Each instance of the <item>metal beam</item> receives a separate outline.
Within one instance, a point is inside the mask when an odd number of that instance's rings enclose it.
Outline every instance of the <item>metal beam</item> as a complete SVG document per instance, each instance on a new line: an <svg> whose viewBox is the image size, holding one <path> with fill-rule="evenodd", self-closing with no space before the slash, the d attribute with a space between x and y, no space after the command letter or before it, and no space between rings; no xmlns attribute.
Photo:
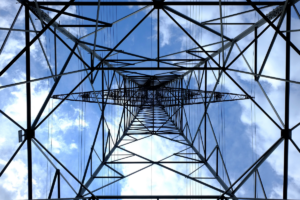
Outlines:
<svg viewBox="0 0 300 200"><path fill-rule="evenodd" d="M27 161L28 181L28 199L33 199L32 190L32 184L33 186L32 179L32 150L31 141L33 137L34 139L34 133L32 129L31 122L31 86L30 82L26 84L26 116L27 128L25 133L25 137L27 141ZM30 56L30 33L26 31L25 36L26 62L26 81L30 81L31 77ZM25 29L29 31L30 24L29 14L30 15L28 6L25 6Z"/></svg>
<svg viewBox="0 0 300 200"><path fill-rule="evenodd" d="M93 181L94 180L94 176L95 178L101 170L106 164L109 159L113 153L117 148L117 147L122 141L126 135L131 126L137 115L136 115L130 123L128 127L123 133L122 135L119 139L114 145L110 151L104 158L99 166L97 167L92 175L84 185L86 187L84 188L83 187L78 195L78 196L82 196L84 193L86 189L84 189L87 188L88 188ZM138 114L139 110L137 113Z"/></svg>
<svg viewBox="0 0 300 200"><path fill-rule="evenodd" d="M47 25L32 39L16 56L0 71L0 76L2 76L15 62L15 61L19 59L27 49L28 48L46 31L59 17L62 13L63 12L70 6L68 5L67 5L62 8L62 9L53 19L49 20ZM70 3L74 2L76 0L70 0ZM18 1L23 4L23 1L19 0ZM27 30L29 30L29 26L28 25L28 29L24 28ZM28 18L29 20L29 15ZM32 8L34 8L33 6Z"/></svg>
<svg viewBox="0 0 300 200"><path fill-rule="evenodd" d="M48 199L52 199L51 198L55 184L58 174L57 171L56 171L53 179L51 187L49 192Z"/></svg>
<svg viewBox="0 0 300 200"><path fill-rule="evenodd" d="M218 32L197 21L181 13L170 7L166 6L163 7L163 8L181 17L186 20L191 22L207 30L212 33L214 33L214 34L219 36L222 37L222 36L223 35ZM232 39L226 36L224 36L225 39L229 41L232 41Z"/></svg>
<svg viewBox="0 0 300 200"><path fill-rule="evenodd" d="M9 31L9 33L12 31L25 32L25 33L28 32L34 32L38 33L38 31L27 29L16 29L8 28L0 27L0 30L4 30Z"/></svg>
<svg viewBox="0 0 300 200"><path fill-rule="evenodd" d="M116 46L115 44L115 46L100 62L100 63L95 66L95 68L99 68L103 62L105 60L106 60L109 55L124 41L138 26L151 14L154 9L153 9L145 15L130 31L123 37L121 41L120 40Z"/></svg>
<svg viewBox="0 0 300 200"><path fill-rule="evenodd" d="M286 81L285 86L285 105L285 128L283 132L282 131L282 136L284 139L283 170L283 199L287 199L288 197L288 185L289 157L289 138L291 137L290 124L290 83ZM291 56L290 57L291 46L290 48L291 40L291 33L287 31L286 36L286 50L285 77L286 80L290 80L290 62ZM289 4L286 9L287 10L286 19L286 30L290 30L291 28L291 7Z"/></svg>
<svg viewBox="0 0 300 200"><path fill-rule="evenodd" d="M6 169L17 154L22 147L23 145L26 141L26 139L24 140L23 141L19 146L12 156L11 157L10 159L2 169L0 173L0 178L2 176Z"/></svg>
<svg viewBox="0 0 300 200"><path fill-rule="evenodd" d="M269 15L265 15L259 10L255 4L250 5L260 14L262 18L268 22L271 26L282 38L283 39L290 44L290 47L293 48L294 51L300 55L300 50L290 41L286 41L288 40L286 36L271 22L269 18L271 16ZM293 5L299 1L300 0L295 0L293 1L291 0L289 5L287 6L289 6ZM281 8L281 12L279 13L282 13L283 9L284 8ZM247 0L247 2L251 2L251 0Z"/></svg>
<svg viewBox="0 0 300 200"><path fill-rule="evenodd" d="M50 72L52 76L54 75L50 64L46 53L43 46L41 41L39 37L38 39L39 43L42 50L44 56L49 68ZM36 28L32 19L30 15L29 16L30 20L33 27L36 32ZM55 79L53 76L53 80L55 81Z"/></svg>
<svg viewBox="0 0 300 200"><path fill-rule="evenodd" d="M93 193L84 186L83 183L80 182L76 177L76 176L71 173L58 159L54 156L53 155L50 151L49 153L49 150L42 145L35 137L33 140L36 145L37 146L41 147L43 149L58 163L72 178L83 187L84 187L84 189L88 191L88 193L92 195L94 197L95 197Z"/></svg>
<svg viewBox="0 0 300 200"><path fill-rule="evenodd" d="M223 48L224 50L230 47L231 47L232 43L233 42L237 42L245 37L254 31L255 29L260 27L271 20L277 17L282 11L282 6L277 6L277 7L267 14L268 18L264 18L260 20L250 27L232 39L232 42L228 42L224 45L224 48L220 47L222 48L218 49L216 53L210 54L210 56L206 58L208 60L212 58L210 57L214 57L220 54L222 52ZM193 68L197 68L204 64L205 63L204 61L200 61L200 62L193 67ZM188 74L192 72L192 70L190 70L180 76L183 77ZM300 0L295 0L290 4L294 4L298 2ZM251 4L249 5L251 5L255 4L250 1L247 2ZM226 2L222 2L222 5L225 5ZM218 5L219 5L219 2L214 2ZM256 5L258 5L257 2L255 2ZM281 5L285 3L284 1ZM269 25L271 25L270 22ZM175 78L174 81L176 80Z"/></svg>
<svg viewBox="0 0 300 200"><path fill-rule="evenodd" d="M59 170L54 164L51 160L45 153L37 143L33 140L32 141L33 143L37 148L43 155L52 166L57 170ZM60 174L60 175L64 180L70 187L75 194L77 194L75 190L65 177L64 178L63 174Z"/></svg>
<svg viewBox="0 0 300 200"><path fill-rule="evenodd" d="M12 122L17 126L23 130L24 131L26 131L23 127L9 116L1 110L0 109L0 113L1 113Z"/></svg>
<svg viewBox="0 0 300 200"><path fill-rule="evenodd" d="M280 16L277 26L276 25L277 30L275 30L275 32L273 36L272 40L270 44L264 59L262 65L260 69L259 74L262 74L264 68L269 57L270 53L272 49L278 34L278 33L277 29L278 31L280 29L286 12L287 6L290 7L288 4L289 2L289 0L286 0L286 1L283 7L283 11ZM258 77L257 76L255 80L257 80L260 78Z"/></svg>
<svg viewBox="0 0 300 200"><path fill-rule="evenodd" d="M7 34L1 46L0 51L0 56L2 52L9 37L11 32L13 29L15 23L18 18L19 14L22 9L23 5L21 5L13 21L8 33Z"/></svg>
<svg viewBox="0 0 300 200"><path fill-rule="evenodd" d="M39 121L39 120L43 113L48 103L56 88L61 78L61 76L58 76L56 79L56 80L48 94L47 97L44 102L41 108L34 121L32 125L33 128L36 129L36 126ZM63 74L69 63L78 44L76 42L72 50L66 60L65 63L62 68L60 72L60 74Z"/></svg>
<svg viewBox="0 0 300 200"><path fill-rule="evenodd" d="M147 1L133 2L135 1L129 2L119 1L107 2L105 1L100 3L103 6L142 6L151 5L153 6L157 4L164 6L187 6L191 5L214 6L218 6L220 2L216 1L217 2L211 1L194 2L184 1L165 1L167 2L161 1L151 1ZM41 5L69 5L76 6L74 5L83 6L96 6L98 2L87 1L81 2L69 2L53 1L45 2L39 1L38 4ZM251 3L243 1L230 1L228 2L222 2L223 5L228 6L248 6L253 4L251 1ZM261 1L259 2L255 2L256 5L283 5L285 1ZM34 2L30 2L29 5L34 5Z"/></svg>
<svg viewBox="0 0 300 200"><path fill-rule="evenodd" d="M204 162L204 164L210 172L220 184L224 189L225 190L227 190L226 193L229 195L231 195L231 191L229 191L228 188L229 188L223 180L217 175L215 171L211 166L206 160L195 147L192 143L184 134L182 128L179 128L173 123L176 128L181 134L181 135L184 139L186 143L190 146L195 153L196 153L200 160ZM167 111L164 108L164 112L168 115L169 115Z"/></svg>
<svg viewBox="0 0 300 200"><path fill-rule="evenodd" d="M263 88L261 84L258 79L256 79L257 75L256 77L256 72L254 78L255 79L257 80L256 81L263 93L265 97L269 103L277 117L280 122L282 126L282 127L286 127L285 126L281 118L278 113L273 104L269 98L267 94ZM248 67L251 72L253 73L253 71L243 53L242 56ZM242 51L240 49L237 43L236 45L240 52Z"/></svg>
<svg viewBox="0 0 300 200"><path fill-rule="evenodd" d="M42 17L45 22L47 22L58 31L64 35L72 41L79 44L77 45L79 46L89 53L93 55L96 58L101 61L103 58L99 55L98 54L93 52L93 50L86 45L81 42L78 38L69 32L69 31L62 27L58 27L59 25L59 23L55 22L54 18L51 18L48 14L41 10ZM109 63L110 62L104 61L103 64L112 69L114 69L114 66ZM35 14L37 15L37 11L35 7L34 6L30 6L31 11ZM59 15L60 15L67 9L63 8L64 9L60 10ZM122 76L125 76L120 72L118 71L116 72ZM75 1L73 0L69 2L66 3L72 3ZM65 44L66 44L62 39L61 41ZM49 25L49 29L52 30L50 27ZM59 38L57 34L55 35ZM82 59L81 61L85 63ZM89 67L87 64L85 65ZM53 33L55 32L53 31L52 31ZM78 55L77 57L79 58ZM1 72L0 75L1 77ZM22 0L18 0L20 1Z"/></svg>
<svg viewBox="0 0 300 200"><path fill-rule="evenodd" d="M252 10L249 10L237 13L231 15L223 16L222 19L228 18L236 16L250 12L255 11L255 9L250 9ZM220 20L220 18L216 18L214 19L213 19L202 22L200 23L205 24L213 21ZM260 7L259 9L267 8L270 7L269 4L268 6Z"/></svg>
<svg viewBox="0 0 300 200"><path fill-rule="evenodd" d="M124 17L112 23L112 25L113 25L121 21L122 21L127 18L145 9L149 7L150 6L146 6L142 8L128 15L127 15ZM99 29L86 35L81 37L81 38L78 39L82 40L84 38L96 33L108 27L103 27Z"/></svg>
<svg viewBox="0 0 300 200"><path fill-rule="evenodd" d="M77 18L82 19L93 22L97 22L97 20L86 17L79 15L67 12L63 12L62 14L64 15L71 16ZM59 12L60 11L49 7L41 6L40 7L40 8L46 10L55 12ZM98 22L103 24L110 25L112 24L98 20Z"/></svg>
<svg viewBox="0 0 300 200"><path fill-rule="evenodd" d="M284 139L280 138L258 159L257 160L232 184L228 190L233 188L233 186L237 184L240 181L239 185L235 187L233 193L237 193L236 192L251 176L259 167L273 152L281 143L283 140ZM221 195L223 196L225 193ZM240 179L244 178L243 179L243 180Z"/></svg>

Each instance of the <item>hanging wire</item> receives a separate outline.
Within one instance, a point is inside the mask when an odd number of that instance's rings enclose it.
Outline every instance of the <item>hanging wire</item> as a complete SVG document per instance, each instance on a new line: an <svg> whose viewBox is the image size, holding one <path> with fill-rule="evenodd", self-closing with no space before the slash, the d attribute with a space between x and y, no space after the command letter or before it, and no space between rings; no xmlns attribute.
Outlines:
<svg viewBox="0 0 300 200"><path fill-rule="evenodd" d="M47 160L46 164L47 162L46 167L47 165L46 170L47 168L46 173L47 171L46 176L46 186L45 190L46 192L46 196L47 198L48 190L48 166L49 164ZM50 124L50 118L48 118L47 121L48 128L47 143L47 147L49 147L49 136L50 126L49 128ZM47 84L48 82L47 87L48 92L50 87L49 84L49 78L47 82ZM50 104L47 104L48 112L49 114L50 110Z"/></svg>
<svg viewBox="0 0 300 200"><path fill-rule="evenodd" d="M152 189L153 186L152 181L153 171L152 173L153 167L152 165L151 167L151 196L153 194L152 191L153 187ZM153 145L153 136L151 136L151 160L153 160L153 155L152 157L153 150L152 152L153 148L152 149Z"/></svg>
<svg viewBox="0 0 300 200"><path fill-rule="evenodd" d="M86 138L87 140L86 135L86 128L84 128L84 162L82 163L86 163ZM85 115L86 111L86 101L85 103L84 107L85 105L84 114L84 123L86 123L86 113ZM87 125L85 124L84 124L85 126Z"/></svg>
<svg viewBox="0 0 300 200"><path fill-rule="evenodd" d="M255 106L252 101L251 103L250 101L251 105L251 123L252 141L252 163L256 161L257 157L256 152L256 117ZM251 79L251 93L252 97L254 95L255 97L255 89L256 83L255 85L254 79ZM253 64L252 71L254 71L255 61L255 57L256 51L255 47L253 47ZM256 12L254 12L254 18L257 19L258 19ZM255 172L253 175L253 181L255 182L255 178L256 174ZM255 185L254 183L254 185L255 188Z"/></svg>
<svg viewBox="0 0 300 200"><path fill-rule="evenodd" d="M257 129L256 122L256 106L254 106L254 127L255 141L255 146L257 145L256 141L257 143L256 136L256 127ZM256 89L256 84L254 84L254 93L253 95L255 99ZM255 14L256 21L258 21L259 17L257 14L257 12L254 12ZM257 160L257 154L255 154L255 160Z"/></svg>
<svg viewBox="0 0 300 200"><path fill-rule="evenodd" d="M50 132L50 152L53 153L52 150L52 127L53 119L53 115L51 115L51 118L50 129L51 127ZM52 170L51 166L50 168L49 166L50 170L49 184L51 184ZM53 104L53 98L52 101L52 105L51 109L52 111L54 107Z"/></svg>
<svg viewBox="0 0 300 200"><path fill-rule="evenodd" d="M226 106L224 106L224 152L223 150L224 157L224 161L226 167L226 159L227 151L226 132ZM223 16L226 16L228 13L228 8L229 10L228 6L225 6L224 12L225 12ZM227 35L228 26L227 23L227 17L225 20L226 25L225 26L225 34ZM222 167L223 171L222 169L223 175L223 180L225 180L225 169L226 168ZM226 77L224 76L223 75L223 79L224 89L225 87L226 81ZM228 54L229 52L226 53ZM225 55L227 56L229 55ZM227 1L228 3L228 0Z"/></svg>
<svg viewBox="0 0 300 200"><path fill-rule="evenodd" d="M80 146L80 111L78 114L78 134L77 143L79 148L78 151L77 155L78 154L77 158L78 166L78 179L80 179L80 150L79 152ZM80 79L81 73L78 73L78 79L80 82ZM80 110L80 102L78 102L77 107L78 105L78 110ZM78 70L80 69L79 65L77 65ZM79 86L78 90L80 91L80 87L82 86Z"/></svg>

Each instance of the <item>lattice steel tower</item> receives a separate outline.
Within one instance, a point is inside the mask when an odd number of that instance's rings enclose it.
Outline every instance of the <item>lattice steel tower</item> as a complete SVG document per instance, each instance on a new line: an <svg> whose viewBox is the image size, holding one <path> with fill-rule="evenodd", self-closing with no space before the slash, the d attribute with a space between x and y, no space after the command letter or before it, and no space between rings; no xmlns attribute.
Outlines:
<svg viewBox="0 0 300 200"><path fill-rule="evenodd" d="M0 27L1 36L0 63L1 114L6 123L21 130L9 133L19 139L20 144L16 147L17 142L8 145L13 147L0 158L6 161L1 166L0 181L18 155L26 163L28 199L228 199L260 199L273 197L270 164L265 164L274 152L279 152L282 171L276 180L280 186L279 197L285 199L291 197L288 186L291 180L289 154L293 150L300 151L296 139L292 138L292 131L297 129L300 120L291 117L291 90L296 92L299 83L295 75L300 52L297 37L299 14L297 0L273 1L167 1L162 0L144 1L81 1L73 0L63 1L19 0L6 2L12 7L19 7L8 27ZM26 105L26 123L9 115L11 107L3 103L9 99L15 88L24 93L22 97ZM70 127L77 126L69 111L78 106L80 138L76 135L79 130L72 129L68 135L60 129L62 121L55 122L59 113L72 121ZM125 180L135 177L143 183L142 179L151 181L148 186L140 184L140 188L149 188L149 193L127 193L122 189L131 185ZM273 137L258 137L254 139L265 141L266 146L250 146L250 139L256 126L261 130L276 130ZM160 194L155 182L163 181L168 184L182 184L181 189L174 189ZM179 182L171 182L170 176L160 177L152 174L154 166L173 173ZM47 89L44 96L35 101L37 91L46 83ZM281 84L281 90L269 91L271 81ZM252 119L247 128L240 119L242 115ZM58 152L52 149L55 144L49 137L57 138ZM151 178L146 178L142 172L151 169ZM34 191L39 190L37 185L42 185L46 195ZM8 51L16 48L7 60ZM9 42L13 37L16 41L16 46ZM44 167L42 173L38 169L42 162ZM17 74L24 74L20 80L16 78ZM254 109L259 115L254 121ZM83 134L86 126L92 127ZM277 57L273 52L281 52ZM76 149L78 153L73 154L72 150Z"/></svg>

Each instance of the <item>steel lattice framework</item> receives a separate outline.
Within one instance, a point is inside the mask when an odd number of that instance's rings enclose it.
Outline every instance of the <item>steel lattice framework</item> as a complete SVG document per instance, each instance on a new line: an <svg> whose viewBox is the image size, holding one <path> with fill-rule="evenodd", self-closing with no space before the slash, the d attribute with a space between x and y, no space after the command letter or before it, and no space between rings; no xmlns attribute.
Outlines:
<svg viewBox="0 0 300 200"><path fill-rule="evenodd" d="M250 177L255 177L255 189L253 199L258 198L256 187L263 189L264 198L267 198L264 188L264 181L259 174L259 168L280 144L284 143L283 162L283 199L288 199L288 172L289 142L300 151L292 136L292 132L300 123L291 128L290 123L290 83L300 84L290 78L291 50L300 55L300 50L291 39L291 32L296 31L291 29L291 13L293 8L300 19L296 6L298 0L275 1L166 1L162 0L144 1L38 1L18 0L20 8L10 28L1 27L0 30L7 30L7 35L1 43L0 55L1 54L11 33L20 30L25 36L25 46L11 61L0 68L0 76L5 75L8 70L13 70L15 62L25 57L26 81L3 85L0 89L21 85L26 85L27 126L23 127L17 121L1 110L2 114L20 128L19 135L20 144L0 173L2 175L23 146L27 144L28 190L28 199L33 199L33 167L32 150L33 146L39 150L56 170L49 192L49 200L56 186L59 200L63 192L60 186L62 177L77 195L67 197L75 199L246 199L238 196L237 192ZM250 101L281 131L281 135L275 143L238 177L230 177L213 126L212 120L208 111L210 104L232 102L241 100ZM37 129L66 101L77 101L97 104L101 115L84 170L82 179L78 179L65 163L61 162L36 136ZM217 192L210 195L102 195L98 192L115 183L154 165L166 169ZM152 13L157 13L156 57L149 57L132 53L125 48L119 51L119 47ZM163 14L192 41L196 47L162 56L160 44L160 18ZM125 148L125 146L152 137L156 136L182 146L183 151L171 152L167 158L155 161ZM99 12L99 7L120 6L143 6L113 23L99 20L99 14L95 20L88 16L71 13L66 11L71 6L92 6ZM101 38L101 30L113 28L118 23L123 23L132 16L143 12L147 13L112 47L97 42L97 35ZM282 120L261 84L260 78L275 79L285 83L284 119ZM281 51L285 57L285 78L279 78L264 73L264 69L277 38L283 39L286 48ZM61 52L56 47L56 41L60 41L70 52L59 72L55 61L55 67L51 66L41 40L47 31L51 32L55 39L55 58ZM274 119L247 90L245 84L240 84L230 72L251 75L267 99L277 119ZM50 90L36 117L32 118L31 84L48 79L54 80ZM52 76L32 78L31 47L35 43L41 46ZM200 22L179 11L180 6L196 6L208 8L215 7L220 10L221 17L204 22ZM218 38L220 42L203 45L177 19L186 21ZM195 177L192 171L184 173L168 166L172 164L177 165L183 164L197 165L197 170L204 166L220 187L207 181L208 177ZM67 93L59 94L55 91L64 77L76 73L85 73L84 77ZM116 133L112 133L108 124L105 110L107 106L120 106L122 110ZM258 39L269 29L275 30L261 66L258 63ZM262 18L256 22L246 23L235 22L225 23L224 19L249 12L255 12ZM223 75L229 78L235 86L241 90L240 94L220 91L218 86ZM146 166L129 174L124 174L112 166L118 164L146 164ZM222 17L223 6L250 6L251 10ZM248 25L250 26L232 38L226 36L223 29L225 25L234 27ZM197 117L197 126L193 128L187 114L187 107L196 105L200 107ZM89 24L61 24L58 20L62 15L89 21ZM81 27L93 27L94 31L80 38L67 29ZM84 67L80 70L66 72L72 57L76 57ZM21 11L25 13L25 30L14 29L14 25ZM250 47L254 47L254 68L252 69L244 55ZM249 67L248 71L237 70L232 67L241 57ZM89 82L92 90L78 92L77 90L83 82ZM58 102L51 111L46 114L46 108L52 98ZM98 179L105 180L107 184L91 189L91 185ZM208 134L212 134L214 146L210 152L207 147ZM252 39L241 49L237 43L250 35ZM208 73L213 73L214 88L208 88ZM235 46L239 49L239 54L232 57L232 51ZM114 173L107 175L100 174L105 168ZM220 176L220 167L225 171L225 179ZM213 155L215 156L215 167L209 162ZM157 74L149 75L150 70L157 70ZM208 48L219 43L218 49ZM84 52L90 54L90 59L83 56ZM147 67L150 62L155 63L155 67ZM91 36L94 42L83 39ZM92 164L99 158L101 164ZM269 8L270 12L264 13L264 8ZM133 157L140 161L127 160ZM52 18L47 12L55 13ZM280 30L285 23L285 31ZM220 25L218 29L210 25ZM194 153L184 153L188 149ZM116 160L114 155L122 156ZM125 56L116 58L116 54ZM183 57L175 56L184 53ZM105 52L104 56L98 52Z"/></svg>

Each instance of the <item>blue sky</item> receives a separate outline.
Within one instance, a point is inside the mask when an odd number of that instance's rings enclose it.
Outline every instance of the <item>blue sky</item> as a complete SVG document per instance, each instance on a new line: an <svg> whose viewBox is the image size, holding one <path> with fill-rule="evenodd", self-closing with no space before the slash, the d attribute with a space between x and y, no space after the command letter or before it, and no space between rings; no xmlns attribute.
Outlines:
<svg viewBox="0 0 300 200"><path fill-rule="evenodd" d="M280 130L249 100L242 101L211 104L208 111L224 157L232 183L261 155L280 137ZM82 103L66 101L36 130L36 136L77 178L81 179L83 171L97 127L101 113L97 104ZM115 191L119 194L219 194L203 186L197 184L158 166L154 166L121 181L95 194L114 194L110 191ZM26 147L25 145L0 179L1 199L27 198L27 186ZM156 58L156 9L117 49L149 57ZM259 169L268 198L282 198L283 144L281 144ZM161 11L160 29L161 45L160 56L196 47L196 45ZM1 89L0 108L23 126L26 126L25 85L20 85ZM129 145L126 149L137 152L146 157L156 160L184 149L184 146L154 136ZM33 150L34 190L34 198L46 198L54 175L54 169L35 146ZM150 9L146 9L100 32L97 36L97 44L113 48ZM0 138L0 170L3 167L18 146L17 127L4 117L0 116L1 133ZM253 76L232 72L228 72L248 93L255 97L255 101L279 124L280 123L257 83L253 82ZM285 42L278 36L263 74L283 78L285 58L284 54ZM284 82L261 77L260 82L280 116L284 120ZM24 47L24 33L13 32L10 37L3 52L0 56L0 70ZM297 198L299 194L299 184L298 165L299 153L290 142L289 198ZM47 63L37 42L31 48L31 75L32 79L50 75ZM53 83L53 79L32 83L32 113L34 119ZM202 45L220 41L220 38L176 16L171 15ZM219 17L218 7L179 7L174 8L201 22ZM25 81L25 59L23 55L0 79L0 86ZM142 7L107 7L101 6L99 19L111 23L141 8ZM16 3L0 0L0 27L9 27L20 5ZM87 74L83 72L66 76L62 78L54 94L68 93ZM105 117L112 132L116 135L123 107L107 105L105 113ZM203 111L203 105L185 106L191 131L196 133ZM291 98L290 123L291 127L300 121L297 98L299 100L298 84L291 84ZM258 41L259 48L258 59L259 67L262 62L274 31L269 28ZM48 30L41 39L52 68L54 70L53 35ZM227 76L223 75L216 91L242 93ZM96 19L96 7L71 7L66 11ZM261 18L257 14L249 13L233 18L229 18L224 22L255 22ZM60 70L70 52L62 43L58 41L58 72ZM299 81L297 64L300 58L292 49L291 54L291 80ZM251 177L236 195L253 198L253 177ZM249 26L224 26L224 35L233 38ZM83 64L73 55L66 72L83 69ZM223 7L223 16L252 8L243 6ZM145 166L120 165L117 169L125 175ZM93 31L94 28L68 29L77 38ZM244 60L240 57L231 68L250 72ZM79 185L57 163L53 162L61 171L77 192ZM59 17L60 24L71 24L86 23L70 17ZM62 179L63 197L74 197L72 189ZM169 166L181 172L192 172L196 166ZM211 130L208 125L208 148L210 153L215 145ZM245 52L245 57L253 69L253 46ZM237 43L242 49L254 38L252 33ZM14 28L24 29L24 9L23 9ZM212 91L216 81L213 74L208 71L208 89ZM294 10L292 10L292 29L298 29L300 23ZM76 91L92 91L90 84L87 79ZM42 117L46 116L53 107L58 104L59 100L51 100ZM94 84L95 90L102 90L101 79L99 75ZM212 176L204 166L196 176ZM299 48L298 32L292 32L292 41ZM98 180L91 185L90 189L95 189L106 183ZM298 128L293 131L293 140L299 145ZM235 45L228 62L240 53ZM134 58L121 53L111 58L122 59ZM93 158L93 169L101 163L94 153ZM99 137L95 149L101 155L101 137ZM199 89L193 76L189 89ZM156 63L149 62L134 66L155 67ZM59 33L66 43L72 48L74 43ZM82 56L89 63L90 55L81 49ZM0 41L4 41L7 31L0 31ZM218 50L221 44L205 48L208 50ZM169 58L187 58L187 54L179 54ZM95 35L91 35L83 40L92 43ZM204 181L221 188L215 180ZM40 30L40 22L33 16L36 27ZM215 166L215 157L211 156L210 165ZM228 183L220 165L221 177ZM258 184L258 197L264 197ZM220 33L220 26L209 26ZM113 72L106 72L106 77L113 77ZM142 73L154 74L159 72L153 70ZM117 81L113 80L112 88L117 88ZM266 8L263 13L267 13L274 8ZM108 175L107 168L100 175ZM281 29L285 31L285 20ZM105 53L98 53L103 57ZM266 27L262 26L259 32ZM135 157L127 160L136 160ZM53 17L53 13L48 14Z"/></svg>

